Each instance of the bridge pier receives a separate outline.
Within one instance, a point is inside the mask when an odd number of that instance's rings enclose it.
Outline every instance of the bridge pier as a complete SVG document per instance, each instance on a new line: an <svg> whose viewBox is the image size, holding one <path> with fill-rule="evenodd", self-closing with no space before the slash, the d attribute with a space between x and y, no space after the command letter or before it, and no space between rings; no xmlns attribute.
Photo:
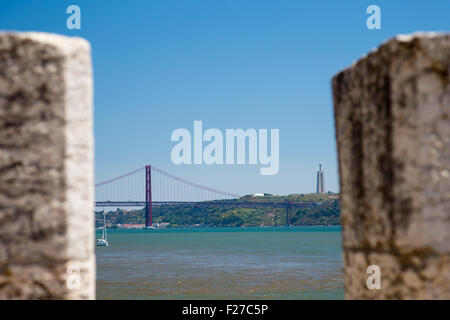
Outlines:
<svg viewBox="0 0 450 320"><path fill-rule="evenodd" d="M285 206L286 223L286 226L289 226L290 224L289 208L288 206Z"/></svg>
<svg viewBox="0 0 450 320"><path fill-rule="evenodd" d="M290 203L286 203L285 206L286 222L286 226L290 226L292 222L292 214L291 210L292 204Z"/></svg>

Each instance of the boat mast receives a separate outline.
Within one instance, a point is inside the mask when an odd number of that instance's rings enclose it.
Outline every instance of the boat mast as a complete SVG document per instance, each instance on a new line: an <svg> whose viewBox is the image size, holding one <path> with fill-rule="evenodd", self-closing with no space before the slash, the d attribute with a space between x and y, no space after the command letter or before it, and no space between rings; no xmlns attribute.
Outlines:
<svg viewBox="0 0 450 320"><path fill-rule="evenodd" d="M103 218L104 222L103 233L102 238L105 240L107 240L106 229L106 223L105 212L103 212Z"/></svg>

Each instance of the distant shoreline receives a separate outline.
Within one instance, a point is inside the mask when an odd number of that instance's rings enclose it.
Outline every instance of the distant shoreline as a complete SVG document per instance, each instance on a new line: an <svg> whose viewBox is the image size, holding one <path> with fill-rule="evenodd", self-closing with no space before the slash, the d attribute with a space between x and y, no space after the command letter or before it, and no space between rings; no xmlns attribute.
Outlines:
<svg viewBox="0 0 450 320"><path fill-rule="evenodd" d="M194 230L228 230L232 229L237 230L241 230L245 229L250 230L258 230L269 229L286 230L290 229L292 230L297 229L301 229L328 228L332 228L341 229L341 225L307 225L303 226L248 226L243 226L235 227L231 226L209 227L180 227L158 228L153 229L137 228L118 228L106 229L110 232L122 232L124 231L149 233L153 232L168 231L187 230L185 231ZM95 231L97 233L101 233L100 228Z"/></svg>
<svg viewBox="0 0 450 320"><path fill-rule="evenodd" d="M328 193L326 194L295 194L280 196L266 194L257 197L249 195L236 199L228 200L224 203L212 205L216 202L203 202L201 206L197 206L178 204L170 206L153 206L153 225L168 228L176 227L183 228L194 228L249 227L281 227L287 224L294 226L335 226L340 225L340 210L338 194ZM145 224L145 209L127 210L118 208L105 212L108 227L116 228L143 228ZM301 203L305 202L314 204L306 207L296 206L282 206L278 204ZM97 211L97 227L101 227L100 223L104 211ZM272 206L259 206L266 201L275 205ZM239 207L239 203L246 203L244 207Z"/></svg>

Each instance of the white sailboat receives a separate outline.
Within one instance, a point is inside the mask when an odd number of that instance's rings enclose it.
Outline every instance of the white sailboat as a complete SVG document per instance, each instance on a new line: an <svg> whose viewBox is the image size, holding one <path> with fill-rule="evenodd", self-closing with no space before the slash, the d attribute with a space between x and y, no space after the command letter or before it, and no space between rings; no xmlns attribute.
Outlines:
<svg viewBox="0 0 450 320"><path fill-rule="evenodd" d="M102 234L102 238L96 240L96 245L99 246L109 246L109 244L107 240L106 225L105 211L104 213L103 211L103 218L104 224Z"/></svg>

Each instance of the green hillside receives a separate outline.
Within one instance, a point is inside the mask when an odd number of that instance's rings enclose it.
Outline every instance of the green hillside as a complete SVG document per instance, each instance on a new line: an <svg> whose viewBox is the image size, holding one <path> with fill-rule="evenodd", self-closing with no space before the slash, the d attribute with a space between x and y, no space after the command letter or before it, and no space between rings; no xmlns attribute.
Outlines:
<svg viewBox="0 0 450 320"><path fill-rule="evenodd" d="M286 212L284 208L234 208L227 206L220 207L216 206L196 208L189 206L178 205L169 207L153 207L153 223L166 222L170 223L170 227L205 226L217 227L228 226L281 226L286 225ZM238 199L230 200L230 202L249 201L260 202L258 201L303 202L314 202L318 205L310 208L295 209L297 208L290 209L291 220L291 225L340 225L340 212L338 195L330 193L328 194L294 194L286 196L280 196L266 195L262 197L245 196ZM113 227L119 224L145 224L145 214L143 209L137 210L128 210L118 209L113 211L108 211L106 215L107 219L107 224ZM97 211L96 216L97 226L101 226L100 225L102 211Z"/></svg>

